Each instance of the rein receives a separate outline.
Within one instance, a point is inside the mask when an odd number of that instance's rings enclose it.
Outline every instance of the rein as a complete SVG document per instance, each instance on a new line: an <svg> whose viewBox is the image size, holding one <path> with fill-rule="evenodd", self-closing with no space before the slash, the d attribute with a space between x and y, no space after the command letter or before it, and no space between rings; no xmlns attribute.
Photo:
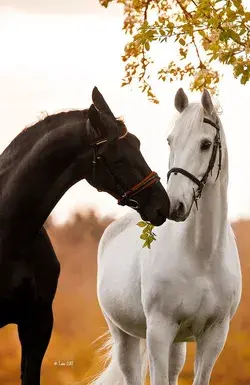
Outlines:
<svg viewBox="0 0 250 385"><path fill-rule="evenodd" d="M212 126L216 129L216 134L214 139L213 148L208 167L206 171L201 180L200 180L194 175L182 168L175 167L169 170L167 177L167 182L169 179L171 174L177 175L179 173L185 176L194 182L198 186L197 190L193 189L193 198L198 211L198 200L201 196L204 187L207 181L210 172L212 176L212 172L214 167L217 154L217 151L219 151L219 161L217 174L216 179L217 180L219 176L221 169L222 154L222 150L220 134L220 129L219 125L211 121L210 119L204 118L203 122L208 124Z"/></svg>
<svg viewBox="0 0 250 385"><path fill-rule="evenodd" d="M149 175L145 177L142 181L135 185L129 190L125 190L120 182L118 177L114 174L106 163L104 159L98 154L98 149L99 145L103 144L108 142L108 139L101 139L91 144L93 151L93 158L92 162L93 168L93 182L95 182L96 176L96 170L98 161L101 161L104 166L106 170L113 179L119 192L119 196L116 197L118 201L118 205L124 206L126 205L132 208L137 210L141 207L137 200L133 199L137 194L156 183L161 179L156 172L151 171ZM124 138L129 134L126 128L124 133L115 140L119 140ZM100 193L103 190L97 189Z"/></svg>

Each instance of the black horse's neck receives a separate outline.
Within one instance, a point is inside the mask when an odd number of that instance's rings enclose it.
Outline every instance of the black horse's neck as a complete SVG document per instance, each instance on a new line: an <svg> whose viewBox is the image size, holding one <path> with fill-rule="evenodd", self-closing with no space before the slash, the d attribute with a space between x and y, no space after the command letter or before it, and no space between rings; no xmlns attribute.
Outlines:
<svg viewBox="0 0 250 385"><path fill-rule="evenodd" d="M30 152L26 146L27 153L23 154L17 151L14 153L15 167L10 169L8 178L4 172L4 186L1 187L2 191L0 205L0 223L5 232L1 231L1 241L3 247L5 242L9 244L9 237L11 236L12 243L20 246L20 250L26 247L41 228L44 222L56 204L67 189L79 180L84 178L84 164L90 166L87 158L91 155L89 144L90 139L85 129L86 121L82 115L81 120L63 119L63 123L58 125L53 129L48 129L42 136L38 135L36 141L34 133L31 134L33 141L26 132L22 134L27 136L26 143L29 142ZM81 169L76 167L76 160L80 153L82 157L86 153L86 162L81 161ZM11 154L11 148L1 155ZM14 150L18 149L17 142L14 146ZM6 166L1 168L6 171ZM18 164L19 157L21 158Z"/></svg>

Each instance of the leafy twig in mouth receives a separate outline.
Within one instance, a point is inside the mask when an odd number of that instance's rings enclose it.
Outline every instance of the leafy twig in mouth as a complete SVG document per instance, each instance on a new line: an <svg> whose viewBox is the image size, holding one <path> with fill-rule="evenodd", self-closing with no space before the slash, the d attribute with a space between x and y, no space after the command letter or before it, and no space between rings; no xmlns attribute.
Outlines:
<svg viewBox="0 0 250 385"><path fill-rule="evenodd" d="M153 231L154 227L150 222L141 221L136 224L143 229L142 233L140 237L143 241L144 240L143 248L146 247L151 248L151 244L155 239L156 241L156 235Z"/></svg>

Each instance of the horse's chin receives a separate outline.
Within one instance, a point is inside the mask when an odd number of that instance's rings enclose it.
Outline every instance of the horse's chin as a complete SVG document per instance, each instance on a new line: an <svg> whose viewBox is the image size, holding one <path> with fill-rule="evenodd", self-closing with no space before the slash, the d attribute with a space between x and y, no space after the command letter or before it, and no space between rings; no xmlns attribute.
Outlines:
<svg viewBox="0 0 250 385"><path fill-rule="evenodd" d="M162 225L166 220L167 219L163 216L159 215L158 217L151 221L151 224L157 227Z"/></svg>
<svg viewBox="0 0 250 385"><path fill-rule="evenodd" d="M158 215L149 219L149 217L145 215L141 214L140 214L143 221L145 221L149 222L153 225L157 227L162 225L166 220L165 216L164 216L160 214L156 214Z"/></svg>

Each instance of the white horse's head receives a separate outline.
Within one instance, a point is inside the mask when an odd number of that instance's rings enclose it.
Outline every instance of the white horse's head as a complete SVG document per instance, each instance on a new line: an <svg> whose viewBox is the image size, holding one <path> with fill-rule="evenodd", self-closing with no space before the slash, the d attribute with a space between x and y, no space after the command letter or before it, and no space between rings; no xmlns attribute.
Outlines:
<svg viewBox="0 0 250 385"><path fill-rule="evenodd" d="M173 130L167 139L170 146L170 151L168 181L167 191L170 199L170 219L177 221L184 221L188 216L194 203L199 199L205 186L210 184L215 183L222 163L221 154L221 135L224 143L224 137L221 124L216 112L209 93L206 89L203 91L201 103L189 103L188 99L183 89L179 89L175 97L175 107L180 113Z"/></svg>

